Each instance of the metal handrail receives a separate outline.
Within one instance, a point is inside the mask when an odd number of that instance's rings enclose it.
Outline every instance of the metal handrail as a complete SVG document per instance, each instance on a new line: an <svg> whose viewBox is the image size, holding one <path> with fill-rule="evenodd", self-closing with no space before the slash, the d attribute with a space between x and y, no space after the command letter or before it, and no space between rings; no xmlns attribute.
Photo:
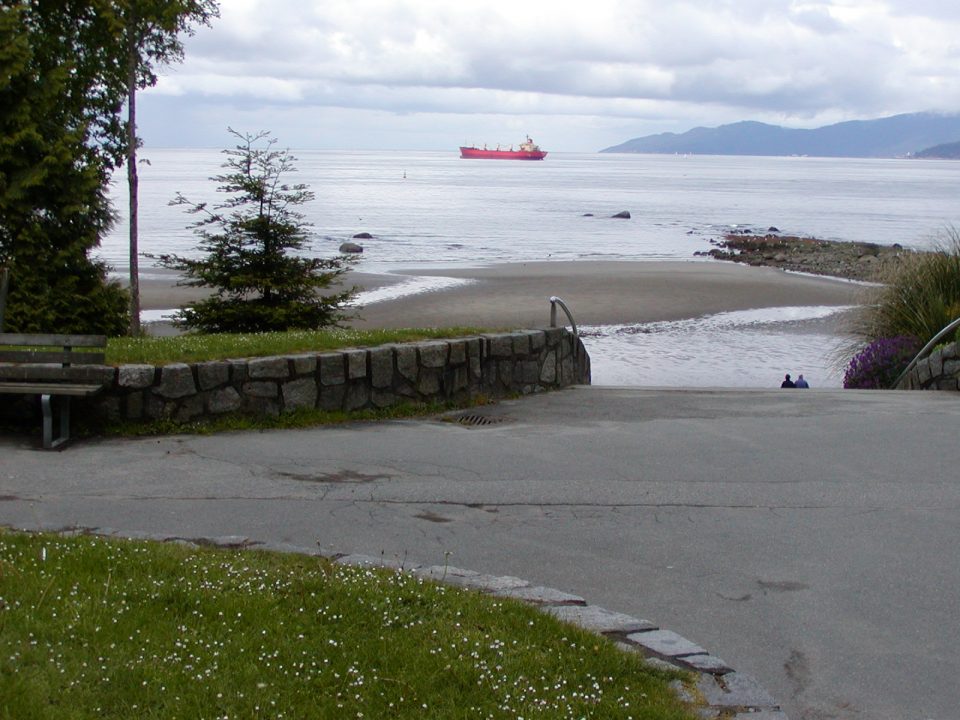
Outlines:
<svg viewBox="0 0 960 720"><path fill-rule="evenodd" d="M549 300L551 304L551 308L550 327L557 327L557 313L556 309L558 304L563 309L572 327L574 337L579 337L577 326L570 310L561 298L556 296L551 296Z"/></svg>
<svg viewBox="0 0 960 720"><path fill-rule="evenodd" d="M905 378L914 368L920 360L924 358L938 343L942 338L960 326L960 318L957 318L942 329L922 348L895 381L893 385L894 389L899 388L900 384Z"/></svg>

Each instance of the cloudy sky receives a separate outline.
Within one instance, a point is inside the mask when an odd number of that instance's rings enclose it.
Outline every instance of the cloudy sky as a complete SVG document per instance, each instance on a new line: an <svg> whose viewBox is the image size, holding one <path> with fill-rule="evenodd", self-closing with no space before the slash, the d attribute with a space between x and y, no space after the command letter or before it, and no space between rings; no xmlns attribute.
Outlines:
<svg viewBox="0 0 960 720"><path fill-rule="evenodd" d="M592 151L643 135L750 119L801 128L922 110L960 112L960 2L954 0L479 0L220 0L221 17L186 41L186 62L164 70L158 86L140 95L140 127L148 146L225 146L227 125L246 131L266 129L292 148L449 150L468 143L517 143L527 132L548 151Z"/></svg>

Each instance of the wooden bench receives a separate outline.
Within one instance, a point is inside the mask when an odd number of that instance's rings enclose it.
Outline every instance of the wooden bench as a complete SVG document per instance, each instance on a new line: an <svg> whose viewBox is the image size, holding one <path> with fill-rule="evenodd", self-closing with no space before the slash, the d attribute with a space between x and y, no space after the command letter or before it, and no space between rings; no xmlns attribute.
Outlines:
<svg viewBox="0 0 960 720"><path fill-rule="evenodd" d="M40 395L43 418L42 443L45 449L55 448L69 439L70 401L72 397L89 397L101 392L107 384L103 366L105 356L106 336L94 335L69 335L0 333L0 394ZM59 426L59 437L53 438L54 404Z"/></svg>

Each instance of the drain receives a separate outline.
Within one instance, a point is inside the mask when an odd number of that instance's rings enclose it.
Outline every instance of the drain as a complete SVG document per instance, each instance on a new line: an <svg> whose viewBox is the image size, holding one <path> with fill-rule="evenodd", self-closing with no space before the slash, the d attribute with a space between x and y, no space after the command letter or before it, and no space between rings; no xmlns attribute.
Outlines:
<svg viewBox="0 0 960 720"><path fill-rule="evenodd" d="M480 427L498 425L507 422L508 418L501 416L489 416L477 414L466 414L449 418L446 420L468 427Z"/></svg>

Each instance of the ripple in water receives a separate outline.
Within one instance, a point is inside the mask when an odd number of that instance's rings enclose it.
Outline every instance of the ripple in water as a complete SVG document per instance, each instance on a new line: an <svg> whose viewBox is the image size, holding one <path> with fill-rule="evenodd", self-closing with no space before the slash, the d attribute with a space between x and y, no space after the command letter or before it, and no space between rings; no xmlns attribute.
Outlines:
<svg viewBox="0 0 960 720"><path fill-rule="evenodd" d="M803 374L812 387L839 388L843 378L832 366L832 359L844 338L822 331L805 329L802 321L821 320L851 308L819 306L771 308L723 313L687 320L629 325L583 327L580 332L591 359L593 384L611 386L729 387L778 388L785 373Z"/></svg>

